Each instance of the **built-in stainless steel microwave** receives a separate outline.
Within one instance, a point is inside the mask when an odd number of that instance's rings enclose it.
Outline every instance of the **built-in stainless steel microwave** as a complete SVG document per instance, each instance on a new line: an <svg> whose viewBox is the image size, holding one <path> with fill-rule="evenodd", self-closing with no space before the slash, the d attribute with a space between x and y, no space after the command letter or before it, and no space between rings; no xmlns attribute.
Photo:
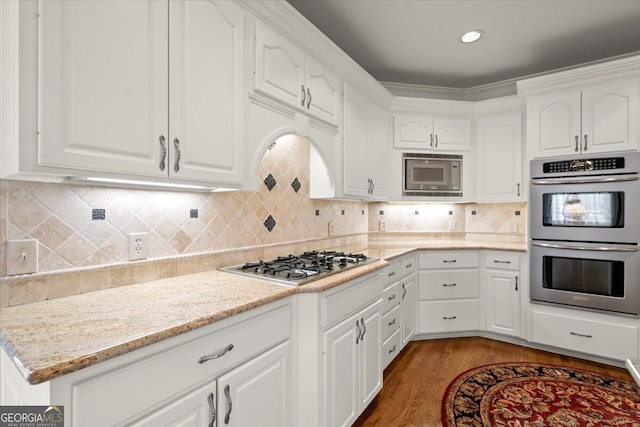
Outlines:
<svg viewBox="0 0 640 427"><path fill-rule="evenodd" d="M403 153L403 196L445 196L462 197L462 155L439 154L427 153Z"/></svg>

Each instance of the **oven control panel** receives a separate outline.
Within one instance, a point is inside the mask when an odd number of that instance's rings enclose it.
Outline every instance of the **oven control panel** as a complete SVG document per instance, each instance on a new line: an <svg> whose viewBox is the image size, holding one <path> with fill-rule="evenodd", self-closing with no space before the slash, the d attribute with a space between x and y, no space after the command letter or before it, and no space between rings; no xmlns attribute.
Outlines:
<svg viewBox="0 0 640 427"><path fill-rule="evenodd" d="M623 169L625 166L625 161L624 157L612 157L610 158L584 159L567 160L547 162L543 163L543 173L581 172L589 172L602 170Z"/></svg>

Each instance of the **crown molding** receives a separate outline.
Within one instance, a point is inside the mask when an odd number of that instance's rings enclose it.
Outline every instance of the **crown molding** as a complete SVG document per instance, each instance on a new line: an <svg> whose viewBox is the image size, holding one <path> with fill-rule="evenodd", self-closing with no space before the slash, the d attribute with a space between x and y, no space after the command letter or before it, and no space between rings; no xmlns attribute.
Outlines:
<svg viewBox="0 0 640 427"><path fill-rule="evenodd" d="M464 89L399 83L385 82L380 83L395 96L440 99L464 101L470 101L474 102L488 99L504 97L516 94L516 79L508 80Z"/></svg>

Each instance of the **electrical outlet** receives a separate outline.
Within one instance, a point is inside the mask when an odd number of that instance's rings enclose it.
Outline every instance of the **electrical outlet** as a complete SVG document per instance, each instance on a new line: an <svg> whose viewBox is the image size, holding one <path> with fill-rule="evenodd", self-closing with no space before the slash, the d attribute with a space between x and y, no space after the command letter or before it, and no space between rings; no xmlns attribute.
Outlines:
<svg viewBox="0 0 640 427"><path fill-rule="evenodd" d="M130 261L146 259L148 256L148 250L146 244L147 233L129 233L128 236L128 247L129 259Z"/></svg>
<svg viewBox="0 0 640 427"><path fill-rule="evenodd" d="M329 236L333 236L335 231L334 228L334 224L333 222L329 222L328 225L328 234Z"/></svg>
<svg viewBox="0 0 640 427"><path fill-rule="evenodd" d="M380 220L379 223L379 232L386 232L386 221L382 220Z"/></svg>
<svg viewBox="0 0 640 427"><path fill-rule="evenodd" d="M456 231L457 227L457 224L455 220L450 220L449 223L449 231Z"/></svg>
<svg viewBox="0 0 640 427"><path fill-rule="evenodd" d="M27 239L23 240L9 240L7 243L7 275L13 275L33 273L37 272L38 260L38 240L34 239Z"/></svg>

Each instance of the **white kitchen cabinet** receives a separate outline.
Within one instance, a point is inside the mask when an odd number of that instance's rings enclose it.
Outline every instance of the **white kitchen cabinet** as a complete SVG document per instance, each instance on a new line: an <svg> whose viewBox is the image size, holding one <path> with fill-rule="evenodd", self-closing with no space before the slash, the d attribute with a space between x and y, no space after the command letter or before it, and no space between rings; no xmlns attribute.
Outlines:
<svg viewBox="0 0 640 427"><path fill-rule="evenodd" d="M478 251L421 251L418 256L418 281L417 334L424 334L459 332L479 329L480 312L479 277L480 260Z"/></svg>
<svg viewBox="0 0 640 427"><path fill-rule="evenodd" d="M415 334L416 328L417 298L417 282L415 270L412 273L401 280L401 289L402 293L401 308L401 345L403 349L412 338Z"/></svg>
<svg viewBox="0 0 640 427"><path fill-rule="evenodd" d="M486 319L486 330L497 333L520 337L520 326L522 285L520 277L520 258L518 254L510 253L490 252L485 254L485 273Z"/></svg>
<svg viewBox="0 0 640 427"><path fill-rule="evenodd" d="M388 196L389 168L389 115L370 101L363 95L345 84L343 97L344 109L343 136L343 196L368 200L385 200Z"/></svg>
<svg viewBox="0 0 640 427"><path fill-rule="evenodd" d="M477 134L475 156L476 160L475 179L476 186L475 197L477 201L486 202L506 202L521 201L523 196L522 163L522 113L517 113L488 117L478 119L476 128Z"/></svg>
<svg viewBox="0 0 640 427"><path fill-rule="evenodd" d="M350 426L373 399L382 387L381 332L381 299L377 301L326 331L323 335L324 348L323 369L325 378L323 396L325 420L324 425L328 427L333 426Z"/></svg>
<svg viewBox="0 0 640 427"><path fill-rule="evenodd" d="M394 148L410 148L426 150L451 151L471 151L471 120L464 118L458 118L440 117L424 115L402 114L395 114L393 119L394 121Z"/></svg>
<svg viewBox="0 0 640 427"><path fill-rule="evenodd" d="M638 80L624 82L603 84L583 89L532 97L528 101L527 111L528 121L528 143L531 158L576 154L583 154L638 149L638 128L640 121L638 102L640 96Z"/></svg>
<svg viewBox="0 0 640 427"><path fill-rule="evenodd" d="M237 188L243 183L241 156L244 138L244 10L234 2L210 0L189 1L85 2L54 0L21 4L20 52L29 61L20 61L21 85L20 121L23 125L20 145L8 154L13 164L4 171L5 177L44 173L66 176L102 177L161 182L186 183Z"/></svg>
<svg viewBox="0 0 640 427"><path fill-rule="evenodd" d="M340 117L340 89L341 81L336 74L329 70L290 41L266 25L260 22L256 22L255 29L255 58L254 87L256 91L269 95L296 108L331 124L338 125Z"/></svg>
<svg viewBox="0 0 640 427"><path fill-rule="evenodd" d="M638 360L638 334L639 330L637 320L630 318L591 311L586 311L560 307L532 304L531 320L532 336L532 341L537 343L581 353L590 356L598 356L615 360L619 362L627 359Z"/></svg>

